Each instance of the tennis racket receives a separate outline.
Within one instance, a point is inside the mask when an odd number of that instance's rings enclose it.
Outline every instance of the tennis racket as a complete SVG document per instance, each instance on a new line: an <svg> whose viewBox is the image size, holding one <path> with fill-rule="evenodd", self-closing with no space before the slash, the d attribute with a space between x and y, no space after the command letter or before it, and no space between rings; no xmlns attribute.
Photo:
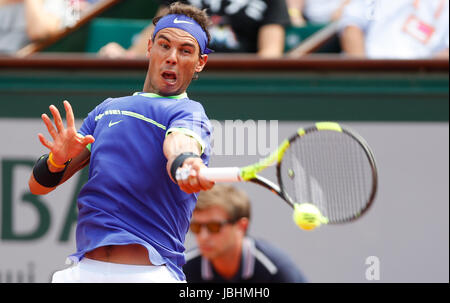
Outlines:
<svg viewBox="0 0 450 303"><path fill-rule="evenodd" d="M244 181L256 183L270 190L281 198L295 210L301 204L313 204L320 212L323 218L321 223L332 224L338 224L352 221L360 217L367 211L374 201L377 189L377 170L373 153L363 138L353 131L333 122L321 122L307 128L301 128L289 138L283 141L277 149L267 157L252 165L239 167L203 168L199 173L209 180L219 182L239 182ZM276 163L277 184L259 175L259 172ZM186 179L189 174L189 169L177 169L177 179Z"/></svg>

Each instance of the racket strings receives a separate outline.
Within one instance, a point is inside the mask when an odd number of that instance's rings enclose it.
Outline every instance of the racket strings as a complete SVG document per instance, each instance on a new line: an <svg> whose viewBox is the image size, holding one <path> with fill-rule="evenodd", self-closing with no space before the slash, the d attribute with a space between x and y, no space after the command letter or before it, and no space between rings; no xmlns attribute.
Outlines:
<svg viewBox="0 0 450 303"><path fill-rule="evenodd" d="M283 157L281 164L281 171L280 176L283 189L296 203L311 203L315 205L321 210L322 214L328 218L330 223L338 223L348 221L360 215L369 202L373 183L372 167L365 150L358 142L346 133L331 131L314 131L293 141Z"/></svg>

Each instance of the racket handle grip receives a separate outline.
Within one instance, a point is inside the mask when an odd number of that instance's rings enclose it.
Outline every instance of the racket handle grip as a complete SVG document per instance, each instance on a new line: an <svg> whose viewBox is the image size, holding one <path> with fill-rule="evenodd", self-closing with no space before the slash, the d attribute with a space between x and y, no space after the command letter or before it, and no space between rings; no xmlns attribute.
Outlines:
<svg viewBox="0 0 450 303"><path fill-rule="evenodd" d="M239 167L224 167L220 168L202 168L200 171L200 175L211 181L220 182L238 182L242 181L241 177L240 176L240 171Z"/></svg>

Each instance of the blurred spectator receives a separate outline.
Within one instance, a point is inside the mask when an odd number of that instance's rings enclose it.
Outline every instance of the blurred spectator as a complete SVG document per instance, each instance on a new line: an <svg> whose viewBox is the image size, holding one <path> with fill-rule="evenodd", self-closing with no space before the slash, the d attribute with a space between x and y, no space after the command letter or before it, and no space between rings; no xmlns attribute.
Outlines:
<svg viewBox="0 0 450 303"><path fill-rule="evenodd" d="M265 283L269 282L280 283L295 283L306 282L303 276L289 256L278 248L262 240L253 238L246 235L250 217L250 203L246 194L230 185L217 184L210 190L199 193L198 201L191 220L191 230L195 235L198 248L187 252L187 262L183 268L187 282L248 282Z"/></svg>
<svg viewBox="0 0 450 303"><path fill-rule="evenodd" d="M212 24L209 30L211 34L212 39L209 47L217 53L256 53L262 57L279 57L283 55L284 47L285 32L284 27L290 23L285 1L279 0L249 0L241 2L233 2L222 0L215 1L203 0L183 0L179 2L190 4L202 9L207 9L207 13L211 18ZM150 37L154 27L150 24L147 28L143 30L139 37L127 51L117 43L110 43L105 46L99 51L99 55L112 58L122 57L123 58L130 58L138 56L145 56L147 49L147 42ZM161 5L159 12L166 7L176 1L172 0L161 0Z"/></svg>
<svg viewBox="0 0 450 303"><path fill-rule="evenodd" d="M305 26L306 24L306 20L304 19L303 12L304 4L305 0L286 0L286 5L287 3L289 18L290 16L291 25L298 27Z"/></svg>
<svg viewBox="0 0 450 303"><path fill-rule="evenodd" d="M294 26L303 26L307 23L324 24L334 21L338 20L341 16L344 8L351 0L286 0L286 1L291 22Z"/></svg>
<svg viewBox="0 0 450 303"><path fill-rule="evenodd" d="M305 0L304 12L305 18L311 23L319 23L323 24L338 20L339 20L345 7L353 0Z"/></svg>
<svg viewBox="0 0 450 303"><path fill-rule="evenodd" d="M353 0L345 9L340 26L340 33L341 47L346 54L353 56L372 58L410 59L418 58L449 57L449 0Z"/></svg>
<svg viewBox="0 0 450 303"><path fill-rule="evenodd" d="M54 34L64 27L73 25L79 19L82 12L88 8L90 4L85 0L0 0L0 53L6 53L10 54L15 52L31 42L44 39Z"/></svg>

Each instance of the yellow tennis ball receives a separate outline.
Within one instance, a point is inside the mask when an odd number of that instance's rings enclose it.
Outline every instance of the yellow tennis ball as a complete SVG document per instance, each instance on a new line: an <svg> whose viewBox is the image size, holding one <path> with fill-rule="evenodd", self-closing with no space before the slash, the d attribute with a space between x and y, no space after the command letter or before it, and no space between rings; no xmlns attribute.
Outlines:
<svg viewBox="0 0 450 303"><path fill-rule="evenodd" d="M304 203L300 204L294 204L293 220L301 229L306 230L312 230L318 227L323 223L327 222L326 218L323 217L319 209L315 205L308 203Z"/></svg>

